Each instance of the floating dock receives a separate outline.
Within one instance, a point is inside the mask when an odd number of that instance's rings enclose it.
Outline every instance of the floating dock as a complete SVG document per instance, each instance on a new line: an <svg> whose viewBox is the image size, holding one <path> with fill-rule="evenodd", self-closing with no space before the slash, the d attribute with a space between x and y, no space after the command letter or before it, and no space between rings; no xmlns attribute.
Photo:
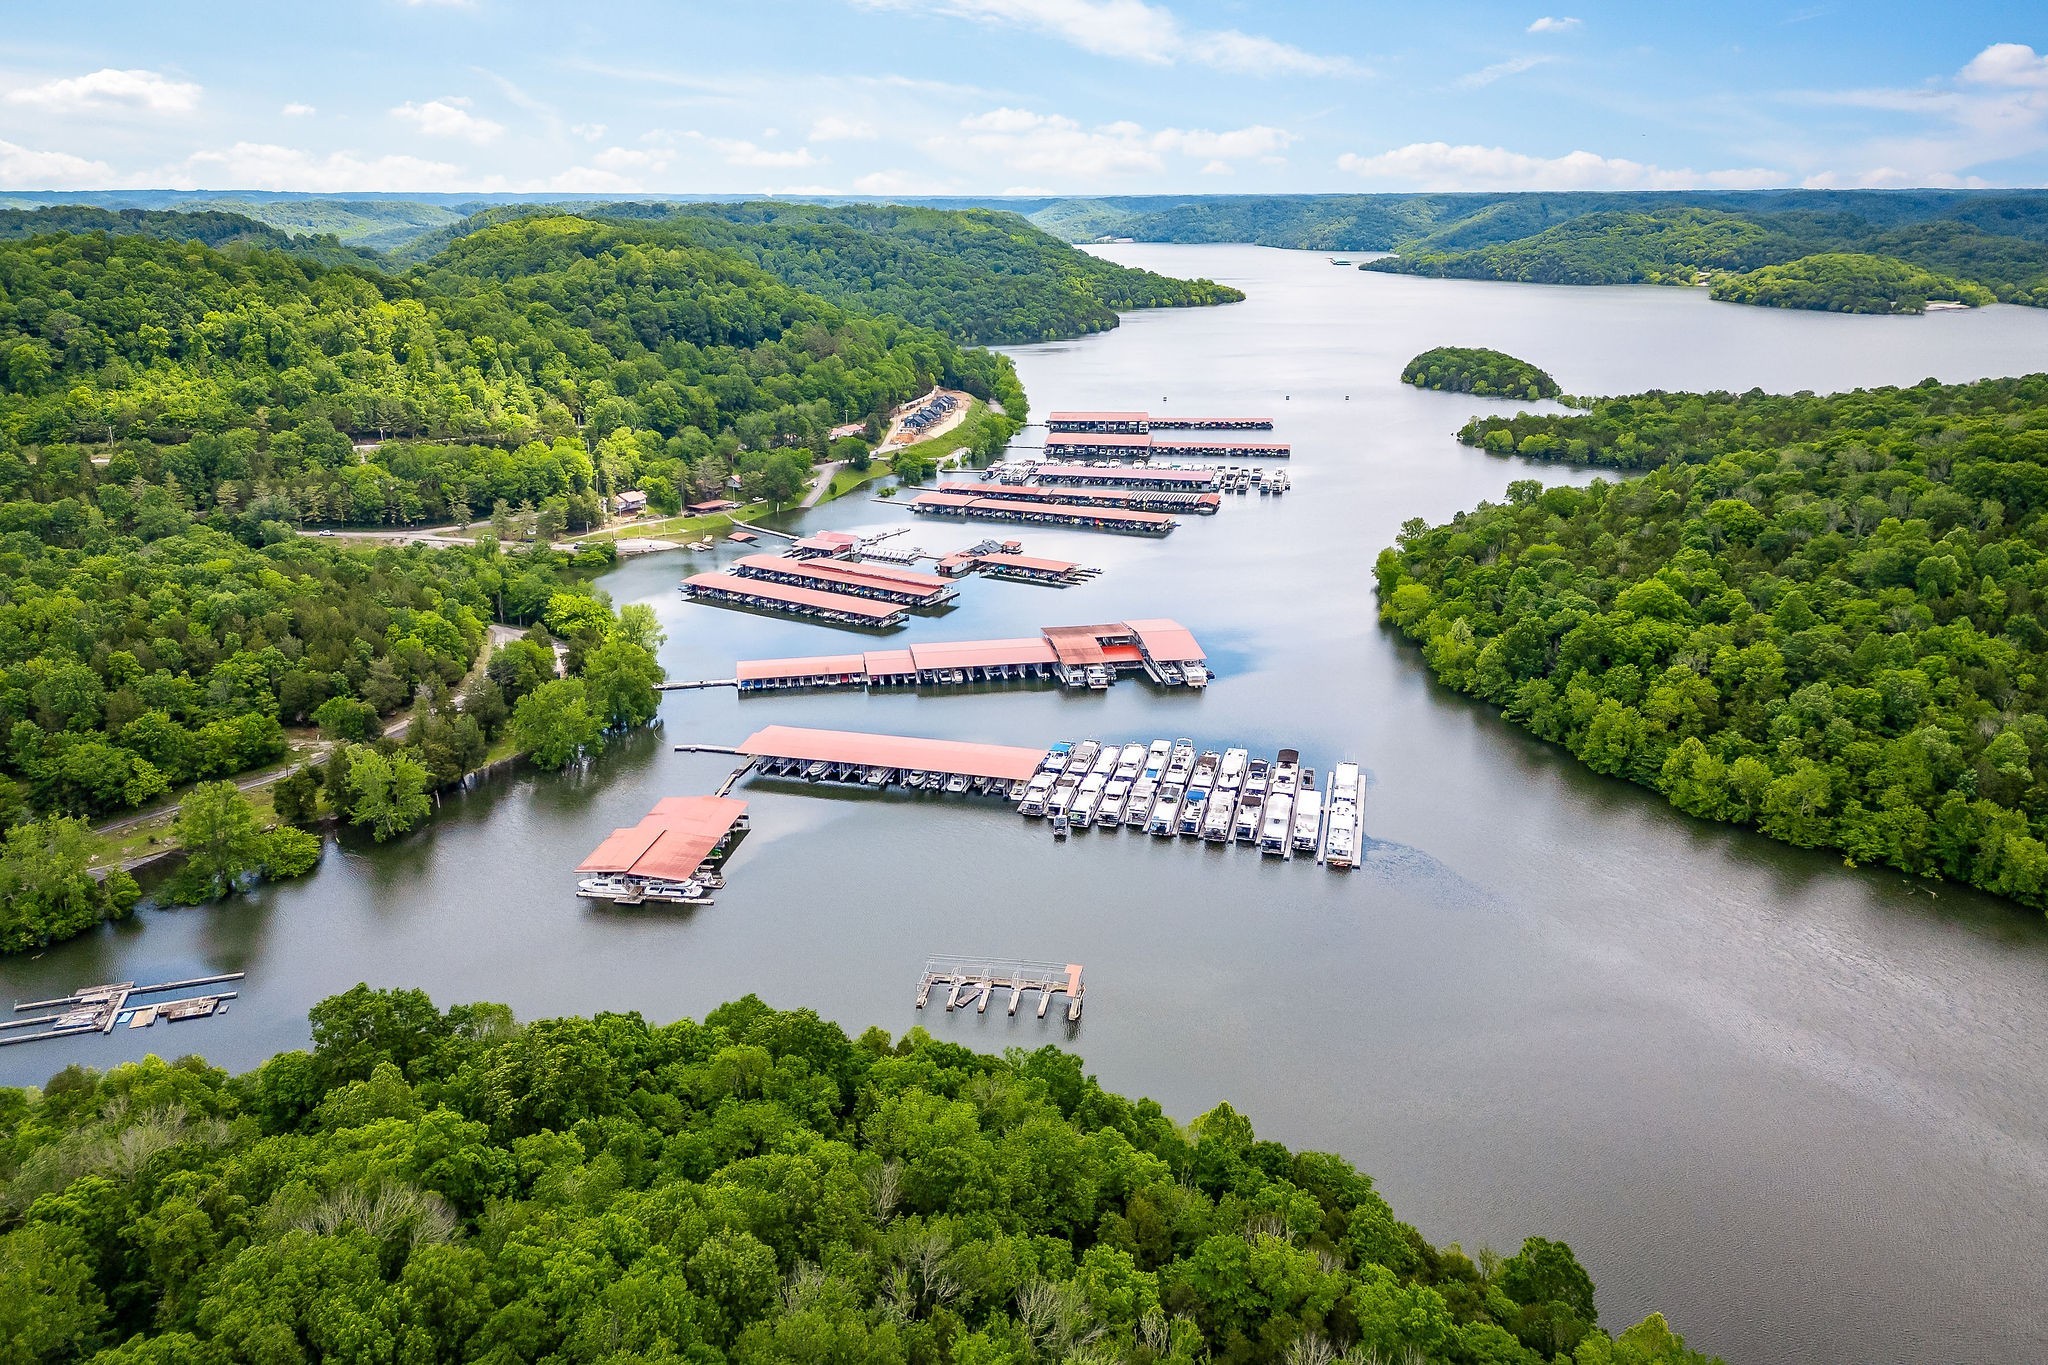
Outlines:
<svg viewBox="0 0 2048 1365"><path fill-rule="evenodd" d="M877 601L843 592L825 591L724 573L708 572L686 578L679 589L691 600L795 615L832 623L881 629L903 624L907 608L897 603Z"/></svg>
<svg viewBox="0 0 2048 1365"><path fill-rule="evenodd" d="M1210 440L1111 433L1071 432L1048 432L1042 446L1047 459L1109 459L1142 462L1158 457L1216 456L1266 458L1289 458L1292 450L1288 443L1252 441L1236 438Z"/></svg>
<svg viewBox="0 0 2048 1365"><path fill-rule="evenodd" d="M915 1001L916 1008L923 1009L943 987L944 1008L948 1011L972 1009L977 1013L985 1013L993 996L999 990L1008 992L1006 1014L1014 1018L1025 993L1037 994L1036 1018L1045 1019L1055 996L1064 995L1067 1001L1065 1016L1068 1023L1080 1021L1084 996L1081 965L941 957L927 959Z"/></svg>
<svg viewBox="0 0 2048 1365"><path fill-rule="evenodd" d="M67 996L15 1004L14 1013L41 1010L56 1012L0 1023L0 1046L94 1033L109 1034L123 1019L132 1027L146 1027L158 1020L172 1021L208 1017L220 1011L227 1001L237 998L238 992L219 992L156 1003L124 1014L128 1001L135 996L242 981L246 974L237 972L147 985L123 981L79 988ZM25 1029L40 1029L36 1032L16 1033Z"/></svg>
<svg viewBox="0 0 2048 1365"><path fill-rule="evenodd" d="M971 493L932 492L917 495L908 505L913 514L947 516L1160 536L1173 531L1178 524L1170 514L1092 505L1072 501L1038 502L987 496L978 491Z"/></svg>
<svg viewBox="0 0 2048 1365"><path fill-rule="evenodd" d="M1012 483L942 483L937 490L941 493L1014 501L1051 503L1098 508L1113 508L1212 515L1220 510L1223 499L1216 491L1129 488L1087 489Z"/></svg>
<svg viewBox="0 0 2048 1365"><path fill-rule="evenodd" d="M1092 485L1183 492L1214 492L1220 488L1220 472L1214 469L1184 469L1146 465L1123 467L1119 466L1038 464L1018 466L1033 483L1048 486Z"/></svg>
<svg viewBox="0 0 2048 1365"><path fill-rule="evenodd" d="M580 896L634 906L649 901L709 904L709 891L723 882L716 869L748 826L746 801L720 795L664 797L636 826L616 829L577 866Z"/></svg>
<svg viewBox="0 0 2048 1365"><path fill-rule="evenodd" d="M1191 632L1174 620L1159 618L1097 625L1044 627L1037 637L1002 640L916 643L899 650L739 662L734 675L741 693L823 687L928 686L1053 679L1075 686L1087 685L1090 668L1104 670L1112 681L1120 673L1139 672L1164 686L1187 685L1191 666L1206 681L1206 653Z"/></svg>
<svg viewBox="0 0 2048 1365"><path fill-rule="evenodd" d="M739 754L756 760L756 766L773 775L803 776L812 780L868 781L875 774L935 776L949 784L957 780L956 795L978 780L980 792L1001 788L997 794L1006 794L1011 784L1025 780L1037 771L1043 752L1024 747L773 725L757 732L735 747Z"/></svg>
<svg viewBox="0 0 2048 1365"><path fill-rule="evenodd" d="M1054 411L1047 416L1047 431L1054 433L1107 433L1142 434L1162 430L1270 430L1274 424L1270 417L1201 417L1155 416L1143 411Z"/></svg>
<svg viewBox="0 0 2048 1365"><path fill-rule="evenodd" d="M735 576L929 609L957 598L956 585L935 574L918 570L825 557L805 558L758 554L743 556L730 569Z"/></svg>

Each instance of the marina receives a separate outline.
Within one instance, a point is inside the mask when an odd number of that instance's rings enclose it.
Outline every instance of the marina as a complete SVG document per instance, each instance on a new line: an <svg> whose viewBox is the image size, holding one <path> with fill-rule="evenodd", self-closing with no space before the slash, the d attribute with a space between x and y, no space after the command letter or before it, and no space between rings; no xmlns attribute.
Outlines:
<svg viewBox="0 0 2048 1365"><path fill-rule="evenodd" d="M1054 411L1048 414L1046 426L1049 433L1102 433L1143 434L1160 430L1270 430L1274 424L1270 417L1197 417L1155 416L1143 411Z"/></svg>
<svg viewBox="0 0 2048 1365"><path fill-rule="evenodd" d="M579 897L630 906L649 902L711 904L710 891L724 884L718 867L748 828L747 802L722 795L665 797L637 825L616 829L577 866Z"/></svg>
<svg viewBox="0 0 2048 1365"><path fill-rule="evenodd" d="M132 1029L148 1027L158 1021L172 1022L209 1017L226 1009L226 1003L238 997L235 991L217 992L142 1005L133 1011L126 1008L133 997L244 980L242 971L147 985L123 982L81 987L64 996L14 1004L14 1013L42 1010L55 1011L15 1020L0 1021L0 1047L92 1033L109 1034L120 1024Z"/></svg>
<svg viewBox="0 0 2048 1365"><path fill-rule="evenodd" d="M1036 1018L1045 1019L1056 995L1066 997L1065 1020L1076 1024L1081 1017L1084 995L1081 965L933 957L926 960L914 1004L920 1011L933 1001L934 993L944 988L944 1007L948 1012L970 1009L985 1014L996 991L1008 991L1006 1014L1014 1018L1026 993L1037 994Z"/></svg>
<svg viewBox="0 0 2048 1365"><path fill-rule="evenodd" d="M1039 502L1098 508L1113 508L1212 515L1222 508L1222 496L1214 491L1151 490L1130 488L1112 489L1086 489L1066 487L1042 487L1034 484L1002 483L997 484L943 483L938 488L939 493L962 495L972 498L997 498L1013 502Z"/></svg>
<svg viewBox="0 0 2048 1365"><path fill-rule="evenodd" d="M1038 502L987 496L978 492L929 492L919 494L906 504L914 514L1002 521L1159 536L1169 534L1178 524L1173 517L1163 513L1089 505L1072 501Z"/></svg>
<svg viewBox="0 0 2048 1365"><path fill-rule="evenodd" d="M1277 459L1291 457L1291 446L1285 442L1250 441L1239 438L1193 439L1182 437L1159 438L1149 434L1073 432L1049 432L1044 438L1042 449L1048 459L1111 459L1143 462L1155 458L1230 456Z"/></svg>

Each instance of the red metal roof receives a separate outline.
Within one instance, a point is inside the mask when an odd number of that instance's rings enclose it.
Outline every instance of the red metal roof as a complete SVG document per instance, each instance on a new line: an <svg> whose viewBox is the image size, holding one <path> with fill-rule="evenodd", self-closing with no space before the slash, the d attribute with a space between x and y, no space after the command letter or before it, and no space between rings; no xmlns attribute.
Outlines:
<svg viewBox="0 0 2048 1365"><path fill-rule="evenodd" d="M1085 478L1093 482L1108 484L1131 482L1182 483L1206 487L1214 483L1217 474L1208 470L1181 470L1150 467L1127 469L1089 465L1044 465L1039 472L1042 477L1071 478Z"/></svg>
<svg viewBox="0 0 2048 1365"><path fill-rule="evenodd" d="M979 489L981 498L987 498L1050 502L1066 502L1072 505L1093 505L1099 503L1112 503L1133 496L1127 492L1043 487L1032 485L987 484L983 485L961 484L940 485L943 492L966 493Z"/></svg>
<svg viewBox="0 0 2048 1365"><path fill-rule="evenodd" d="M1111 657L1106 651L1102 638L1131 634L1128 628L1120 624L1094 625L1044 628L1044 634L1055 650L1061 663L1071 666L1083 666L1109 662Z"/></svg>
<svg viewBox="0 0 2048 1365"><path fill-rule="evenodd" d="M748 809L744 800L714 796L665 797L636 826L616 830L575 869L579 872L628 874L632 876L680 881L692 876Z"/></svg>
<svg viewBox="0 0 2048 1365"><path fill-rule="evenodd" d="M1048 423L1083 421L1144 422L1149 420L1149 413L1144 411L1056 411L1048 414Z"/></svg>
<svg viewBox="0 0 2048 1365"><path fill-rule="evenodd" d="M1177 621L1161 618L1129 621L1125 624L1137 638L1146 655L1155 662L1201 662L1207 657L1191 633Z"/></svg>
<svg viewBox="0 0 2048 1365"><path fill-rule="evenodd" d="M1166 514L1130 509L1103 507L1067 502L1029 502L1009 501L997 498L971 499L974 507L1015 513L1068 514L1104 521L1148 525L1170 524L1174 519Z"/></svg>
<svg viewBox="0 0 2048 1365"><path fill-rule="evenodd" d="M946 493L928 492L919 494L911 500L911 506L924 505L948 507L964 507L978 500L975 496Z"/></svg>
<svg viewBox="0 0 2048 1365"><path fill-rule="evenodd" d="M980 668L1056 663L1054 647L1042 637L984 641L938 642L910 645L910 652L919 670L954 668Z"/></svg>
<svg viewBox="0 0 2048 1365"><path fill-rule="evenodd" d="M721 573L702 573L686 579L683 586L692 589L705 588L782 604L836 611L846 615L882 620L900 615L904 611L902 605Z"/></svg>
<svg viewBox="0 0 2048 1365"><path fill-rule="evenodd" d="M865 657L859 654L748 661L737 663L735 676L738 681L801 677L866 674Z"/></svg>
<svg viewBox="0 0 2048 1365"><path fill-rule="evenodd" d="M863 656L866 670L871 678L901 676L915 672L915 665L911 651L905 650L870 651Z"/></svg>
<svg viewBox="0 0 2048 1365"><path fill-rule="evenodd" d="M1097 432L1053 432L1046 435L1043 443L1047 449L1066 446L1081 446L1122 447L1137 450L1149 450L1154 440L1150 435Z"/></svg>
<svg viewBox="0 0 2048 1365"><path fill-rule="evenodd" d="M980 563L1002 567L1010 567L1054 573L1065 573L1079 567L1074 563L1007 553L993 553L974 556Z"/></svg>
<svg viewBox="0 0 2048 1365"><path fill-rule="evenodd" d="M685 510L694 513L707 513L721 511L740 507L739 503L729 500L720 499L689 504Z"/></svg>
<svg viewBox="0 0 2048 1365"><path fill-rule="evenodd" d="M788 758L907 770L914 769L1018 781L1033 776L1044 753L1042 749L771 725L736 746L742 755Z"/></svg>
<svg viewBox="0 0 2048 1365"><path fill-rule="evenodd" d="M883 588L904 593L920 593L928 597L939 596L950 589L952 584L936 575L904 570L884 570L883 566L857 564L836 560L798 560L776 555L757 554L743 557L736 562L738 566L766 573L776 573L805 578L823 585L841 584Z"/></svg>
<svg viewBox="0 0 2048 1365"><path fill-rule="evenodd" d="M1253 442L1233 440L1190 440L1174 438L1155 438L1154 450L1163 455L1178 452L1286 452L1291 450L1290 444L1275 442Z"/></svg>

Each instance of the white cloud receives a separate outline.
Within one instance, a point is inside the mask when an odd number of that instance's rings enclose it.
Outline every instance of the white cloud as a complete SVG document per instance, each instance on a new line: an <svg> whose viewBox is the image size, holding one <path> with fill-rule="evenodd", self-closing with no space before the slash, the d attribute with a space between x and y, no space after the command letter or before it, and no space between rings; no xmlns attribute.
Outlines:
<svg viewBox="0 0 2048 1365"><path fill-rule="evenodd" d="M292 117L300 117L311 116L317 112L315 106L299 102L291 102L284 105L280 111L283 116Z"/></svg>
<svg viewBox="0 0 2048 1365"><path fill-rule="evenodd" d="M34 150L0 139L0 186L12 189L67 189L104 187L113 174L111 167L104 163L61 152Z"/></svg>
<svg viewBox="0 0 2048 1365"><path fill-rule="evenodd" d="M838 115L828 114L817 119L809 133L808 141L818 142L860 140L869 140L877 137L877 131L873 125L864 121L846 119Z"/></svg>
<svg viewBox="0 0 2048 1365"><path fill-rule="evenodd" d="M1210 163L1277 156L1295 139L1292 133L1262 124L1226 131L1169 128L1152 131L1127 120L1087 128L1072 118L1003 106L960 120L958 136L942 136L929 140L926 147L938 155L985 164L990 159L1016 172L1053 177L1063 182L1108 180L1166 170L1168 156L1181 156Z"/></svg>
<svg viewBox="0 0 2048 1365"><path fill-rule="evenodd" d="M1235 30L1189 29L1169 8L1141 0L853 0L864 8L932 13L1030 29L1097 55L1124 57L1156 65L1169 65L1184 61L1213 68L1259 74L1335 75L1357 71L1348 58L1314 53L1280 41Z"/></svg>
<svg viewBox="0 0 2048 1365"><path fill-rule="evenodd" d="M590 142L602 140L608 126L600 122L584 122L570 125L568 130L576 136Z"/></svg>
<svg viewBox="0 0 2048 1365"><path fill-rule="evenodd" d="M1526 31L1531 34L1554 33L1568 32L1582 27L1582 20L1576 17L1555 17L1546 15L1537 19L1530 24Z"/></svg>
<svg viewBox="0 0 2048 1365"><path fill-rule="evenodd" d="M955 188L913 172L893 169L869 173L854 179L852 186L854 193L887 197L896 196L916 196L949 193Z"/></svg>
<svg viewBox="0 0 2048 1365"><path fill-rule="evenodd" d="M404 154L367 158L349 150L323 155L281 145L239 142L226 149L196 152L166 174L165 183L172 189L264 189L321 192L439 190L455 188L453 181L461 175L459 167Z"/></svg>
<svg viewBox="0 0 2048 1365"><path fill-rule="evenodd" d="M1205 175L1225 175L1234 174L1235 168L1231 163L1221 160L1213 160L1201 167L1201 173Z"/></svg>
<svg viewBox="0 0 2048 1365"><path fill-rule="evenodd" d="M1793 103L1874 110L1923 121L1918 131L1873 137L1834 157L1839 164L1814 172L1804 183L1814 187L1982 187L1996 182L1977 170L2013 158L2048 151L2048 57L2023 44L2003 43L1987 46L1949 80L1916 87L1796 92L1785 97Z"/></svg>
<svg viewBox="0 0 2048 1365"><path fill-rule="evenodd" d="M503 125L468 112L469 100L457 97L445 97L420 104L409 101L390 110L391 115L416 125L422 134L429 136L460 139L481 145L493 141L504 132Z"/></svg>
<svg viewBox="0 0 2048 1365"><path fill-rule="evenodd" d="M2048 88L2048 54L2037 54L2031 46L2015 43L1999 43L1987 47L1968 63L1959 74L1961 80L1972 83L2005 87Z"/></svg>
<svg viewBox="0 0 2048 1365"><path fill-rule="evenodd" d="M727 164L748 167L785 169L807 167L820 164L821 160L805 146L783 150L762 147L752 141L714 137L691 131L686 136L715 150Z"/></svg>
<svg viewBox="0 0 2048 1365"><path fill-rule="evenodd" d="M472 8L476 0L401 0L401 3L410 8Z"/></svg>
<svg viewBox="0 0 2048 1365"><path fill-rule="evenodd" d="M111 111L144 112L158 115L188 113L195 108L203 92L198 84L176 80L151 70L106 68L81 76L58 79L7 92L6 101L60 113Z"/></svg>
<svg viewBox="0 0 2048 1365"><path fill-rule="evenodd" d="M1349 153L1338 158L1339 168L1366 179L1393 182L1401 188L1426 190L1510 190L1760 188L1787 183L1785 173L1759 167L1703 172L1663 167L1579 150L1553 158L1530 156L1502 148L1432 142L1412 144L1368 157Z"/></svg>
<svg viewBox="0 0 2048 1365"><path fill-rule="evenodd" d="M1557 60L1553 55L1526 55L1503 60L1460 77L1456 83L1460 88L1476 88L1485 86L1505 77L1515 75Z"/></svg>

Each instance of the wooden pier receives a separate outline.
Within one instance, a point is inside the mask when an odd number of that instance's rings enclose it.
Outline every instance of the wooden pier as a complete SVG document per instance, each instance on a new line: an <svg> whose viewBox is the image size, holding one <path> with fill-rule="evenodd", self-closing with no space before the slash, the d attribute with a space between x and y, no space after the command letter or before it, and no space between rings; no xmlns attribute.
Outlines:
<svg viewBox="0 0 2048 1365"><path fill-rule="evenodd" d="M92 1033L111 1034L131 997L242 980L246 974L238 972L146 985L124 982L81 987L66 996L14 1004L14 1013L48 1009L56 1012L0 1023L0 1031L41 1027L42 1031L0 1037L0 1046ZM156 1003L135 1012L138 1020L146 1010L148 1022L208 1017L239 993L230 991ZM130 1027L148 1026L140 1022L131 1022Z"/></svg>
<svg viewBox="0 0 2048 1365"><path fill-rule="evenodd" d="M915 1003L920 1010L932 1001L934 990L945 987L944 1003L947 1011L971 1009L984 1014L997 989L1009 991L1006 1014L1015 1017L1025 992L1037 992L1036 1016L1044 1020L1055 995L1067 996L1066 1020L1077 1024L1082 1014L1084 990L1081 965L941 957L927 959Z"/></svg>

